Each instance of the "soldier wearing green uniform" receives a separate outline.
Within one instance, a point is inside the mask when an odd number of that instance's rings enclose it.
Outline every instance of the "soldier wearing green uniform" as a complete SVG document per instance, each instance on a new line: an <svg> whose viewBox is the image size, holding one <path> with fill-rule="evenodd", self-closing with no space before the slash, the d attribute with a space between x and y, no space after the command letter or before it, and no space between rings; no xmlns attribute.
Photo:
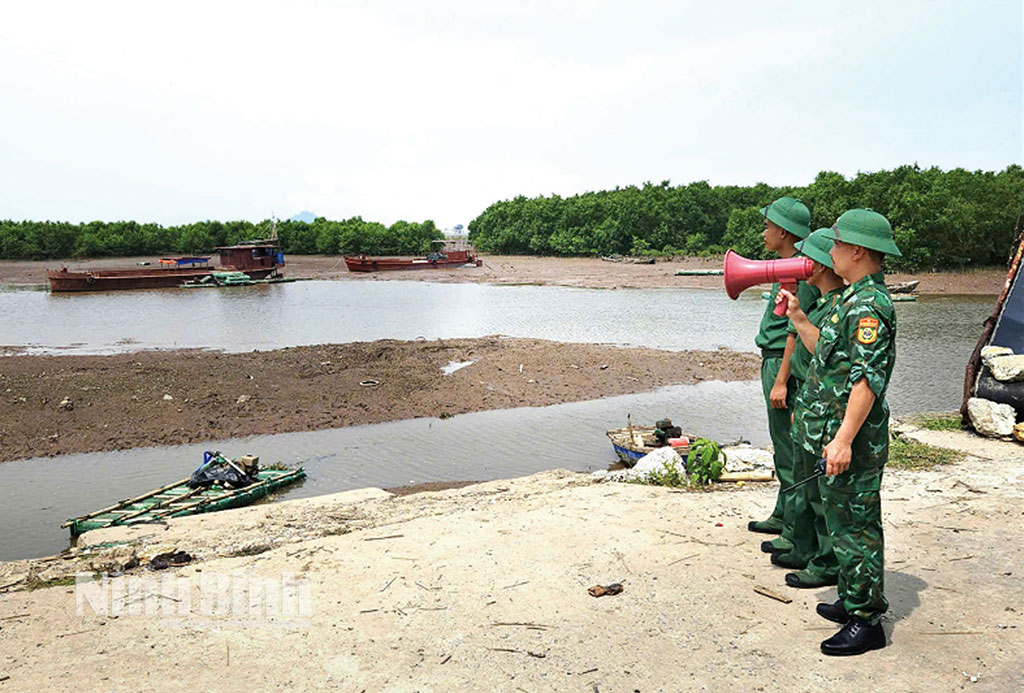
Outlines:
<svg viewBox="0 0 1024 693"><path fill-rule="evenodd" d="M761 378L770 434L774 449L774 462L777 476L783 487L794 482L792 444L790 432L792 404L796 394L796 384L791 377L790 358L797 340L786 331L790 320L784 315L778 316L773 313L780 286L774 283L755 342L762 355ZM766 249L787 258L797 255L795 244L809 235L810 212L800 200L783 196L761 210L765 217L765 227L762 236ZM790 500L779 493L775 507L769 518L762 521L751 521L748 526L749 531L783 535L773 540L763 542L761 547L765 552L785 551L791 548L790 529L784 525L785 503ZM801 306L809 309L819 296L819 291L801 281L797 286Z"/></svg>
<svg viewBox="0 0 1024 693"><path fill-rule="evenodd" d="M820 493L816 483L810 483L789 491L792 499L787 498L785 524L792 528L791 539L794 547L787 553L772 554L772 564L800 571L786 575L786 585L801 588L817 588L837 583L838 568L824 516ZM796 246L799 252L814 261L814 272L806 281L821 292L822 296L806 314L806 319L816 327L831 313L846 287L841 277L835 274L830 252L834 242L828 237L829 229L818 229ZM812 355L802 339L798 339L790 361L792 375L797 385L797 394L793 409L794 413L805 406L806 391L804 386ZM792 428L793 442L794 476L799 480L811 476L822 451L818 448L810 450L804 448L799 426ZM790 321L789 332L795 335L797 329Z"/></svg>
<svg viewBox="0 0 1024 693"><path fill-rule="evenodd" d="M841 300L817 330L798 310L798 298L788 295L788 313L806 346L815 348L805 385L804 407L797 409L795 423L806 450L820 450L827 463L827 476L819 480L824 513L839 569L838 602L818 604L817 611L824 618L844 624L838 633L821 643L821 651L828 655L854 655L886 646L886 637L879 620L889 606L883 593L884 550L879 488L888 453L888 406L884 400L895 360L896 316L881 270L884 254L899 255L888 220L872 210L854 209L841 215L828 235L835 242L831 251L835 272L851 284L841 295Z"/></svg>

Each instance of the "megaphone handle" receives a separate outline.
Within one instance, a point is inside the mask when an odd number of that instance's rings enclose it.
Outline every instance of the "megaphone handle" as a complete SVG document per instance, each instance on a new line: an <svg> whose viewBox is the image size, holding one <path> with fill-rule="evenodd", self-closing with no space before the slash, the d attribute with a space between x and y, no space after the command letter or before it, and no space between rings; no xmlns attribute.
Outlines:
<svg viewBox="0 0 1024 693"><path fill-rule="evenodd" d="M785 289L791 293L795 293L797 289L797 282L786 281L784 282L780 282L780 290L775 296L776 304L773 310L773 314L777 316L785 316L788 305L788 299L782 294L781 289Z"/></svg>

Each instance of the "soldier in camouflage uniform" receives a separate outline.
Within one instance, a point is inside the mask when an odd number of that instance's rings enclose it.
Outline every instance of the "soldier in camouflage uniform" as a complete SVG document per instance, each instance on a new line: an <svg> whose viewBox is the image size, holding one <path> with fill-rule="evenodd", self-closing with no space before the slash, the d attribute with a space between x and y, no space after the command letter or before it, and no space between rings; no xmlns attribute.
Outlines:
<svg viewBox="0 0 1024 693"><path fill-rule="evenodd" d="M788 317L774 315L775 300L780 289L779 283L775 283L763 315L755 342L762 355L761 377L770 434L774 448L774 462L778 478L783 486L794 482L791 431L791 407L796 394L796 384L790 376L790 356L797 340L787 332ZM784 259L798 254L794 244L809 235L810 212L802 202L794 198L782 197L761 210L765 217L765 227L762 236L766 249L777 253ZM781 535L784 531L785 504L789 499L779 494L770 517L762 521L752 521L747 525L750 531ZM761 548L766 552L786 551L793 547L787 530L783 536L762 543ZM797 290L801 306L808 309L819 296L818 291L801 281Z"/></svg>
<svg viewBox="0 0 1024 693"><path fill-rule="evenodd" d="M883 591L884 553L880 498L882 472L888 456L888 407L884 398L895 360L896 315L881 270L884 254L900 255L887 219L872 210L854 209L842 214L828 234L835 243L831 252L835 271L850 283L836 307L821 324L820 332L797 314L797 298L788 295L788 311L804 343L815 348L805 385L805 406L797 410L795 422L806 450L820 449L827 462L827 476L818 481L825 517L839 567L838 602L818 605L817 610L824 618L844 624L838 633L820 644L822 652L829 655L854 655L886 646L886 637L879 620L888 607Z"/></svg>
<svg viewBox="0 0 1024 693"><path fill-rule="evenodd" d="M810 482L792 490L787 495L784 524L791 532L789 537L794 547L788 552L772 554L772 564L800 571L785 576L787 585L800 588L815 588L837 584L838 568L824 516L818 485ZM797 250L814 261L814 272L806 282L819 290L823 295L805 315L807 321L816 328L832 311L846 287L841 277L835 274L830 252L834 242L828 237L829 229L819 229L797 245ZM805 382L812 355L801 339L798 339L790 361L792 376L797 384L797 394L793 408L794 413L805 406ZM811 476L822 451L819 447L812 450L804 449L799 427L792 426L793 442L794 476L798 480ZM788 330L796 336L797 331L793 321L804 315L801 311L792 318Z"/></svg>

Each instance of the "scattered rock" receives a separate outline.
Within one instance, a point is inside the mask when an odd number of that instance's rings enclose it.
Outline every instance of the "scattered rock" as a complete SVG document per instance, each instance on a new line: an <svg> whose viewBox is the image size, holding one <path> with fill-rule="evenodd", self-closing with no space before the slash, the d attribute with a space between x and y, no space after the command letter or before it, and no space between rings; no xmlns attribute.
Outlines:
<svg viewBox="0 0 1024 693"><path fill-rule="evenodd" d="M162 399L165 401L173 401L174 398L169 394L164 394Z"/></svg>
<svg viewBox="0 0 1024 693"><path fill-rule="evenodd" d="M74 407L71 399L65 396L59 404L57 408L68 411L72 411Z"/></svg>
<svg viewBox="0 0 1024 693"><path fill-rule="evenodd" d="M608 585L596 585L588 588L588 593L594 597L608 596L620 594L623 591L623 587L621 583L612 583Z"/></svg>
<svg viewBox="0 0 1024 693"><path fill-rule="evenodd" d="M148 567L152 570L162 570L171 567L176 567L188 564L193 560L192 556L186 552L182 551L160 554L156 556L149 562Z"/></svg>
<svg viewBox="0 0 1024 693"><path fill-rule="evenodd" d="M1024 423L1019 423L1014 425L1012 434L1015 439L1021 442L1024 442Z"/></svg>
<svg viewBox="0 0 1024 693"><path fill-rule="evenodd" d="M240 395L236 400L236 404L245 404L251 400L251 395Z"/></svg>
<svg viewBox="0 0 1024 693"><path fill-rule="evenodd" d="M981 356L984 366L991 368L991 360L998 357L1001 357L1013 354L1013 350L1007 347L995 346L985 346L981 351Z"/></svg>
<svg viewBox="0 0 1024 693"><path fill-rule="evenodd" d="M1024 380L1024 355L1014 355L997 356L989 359L987 364L994 378L999 381L1004 382L1015 382Z"/></svg>
<svg viewBox="0 0 1024 693"><path fill-rule="evenodd" d="M977 397L968 399L968 414L975 429L979 434L991 437L1001 437L1010 436L1013 432L1016 421L1016 413L1013 407L1007 404L1000 404Z"/></svg>

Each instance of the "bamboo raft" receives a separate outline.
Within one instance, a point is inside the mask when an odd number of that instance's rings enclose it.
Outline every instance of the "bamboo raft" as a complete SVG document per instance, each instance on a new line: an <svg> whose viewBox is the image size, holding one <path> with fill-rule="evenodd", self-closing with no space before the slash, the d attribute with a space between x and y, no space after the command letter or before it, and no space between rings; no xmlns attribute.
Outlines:
<svg viewBox="0 0 1024 693"><path fill-rule="evenodd" d="M188 484L189 478L159 488L139 496L123 500L113 505L63 523L61 528L69 528L72 537L77 537L87 531L106 527L165 522L168 518L184 516L245 506L280 488L291 484L305 477L305 471L301 467L295 470L262 470L257 473L259 481L243 488L229 489L214 485L206 488L189 489Z"/></svg>

